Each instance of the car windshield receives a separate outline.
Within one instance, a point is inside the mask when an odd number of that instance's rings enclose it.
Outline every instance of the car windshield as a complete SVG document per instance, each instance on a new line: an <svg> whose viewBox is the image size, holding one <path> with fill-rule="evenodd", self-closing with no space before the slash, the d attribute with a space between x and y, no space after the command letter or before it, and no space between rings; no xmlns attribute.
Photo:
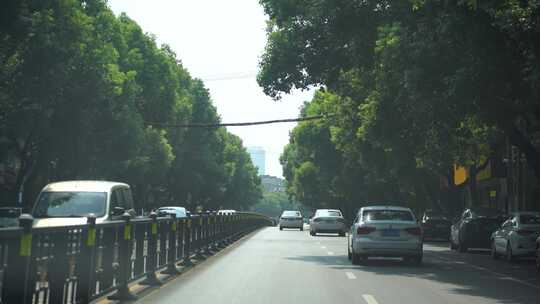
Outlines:
<svg viewBox="0 0 540 304"><path fill-rule="evenodd" d="M540 225L540 214L522 214L519 219L521 224L526 225Z"/></svg>
<svg viewBox="0 0 540 304"><path fill-rule="evenodd" d="M415 221L411 213L412 212L401 210L367 210L363 212L363 216L365 221Z"/></svg>
<svg viewBox="0 0 540 304"><path fill-rule="evenodd" d="M298 211L284 211L282 215L284 217L300 217L301 215L302 214Z"/></svg>
<svg viewBox="0 0 540 304"><path fill-rule="evenodd" d="M98 217L104 216L106 212L106 204L107 194L104 192L42 192L34 209L33 216L36 218L59 217L85 217L92 213Z"/></svg>
<svg viewBox="0 0 540 304"><path fill-rule="evenodd" d="M480 217L498 217L502 215L502 212L496 209L486 208L479 208L477 209L472 209L473 216Z"/></svg>

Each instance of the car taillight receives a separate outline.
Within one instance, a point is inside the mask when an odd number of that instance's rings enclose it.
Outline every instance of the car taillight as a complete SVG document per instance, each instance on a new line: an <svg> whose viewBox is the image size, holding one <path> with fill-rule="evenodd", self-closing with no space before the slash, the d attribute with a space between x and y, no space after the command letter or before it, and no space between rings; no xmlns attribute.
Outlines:
<svg viewBox="0 0 540 304"><path fill-rule="evenodd" d="M413 227L409 228L405 228L404 230L408 233L412 235L420 236L422 233L422 232L421 228L417 227Z"/></svg>
<svg viewBox="0 0 540 304"><path fill-rule="evenodd" d="M517 230L517 233L522 236L528 236L534 233L534 231L524 230Z"/></svg>
<svg viewBox="0 0 540 304"><path fill-rule="evenodd" d="M370 233L375 231L377 229L374 227L364 226L362 227L358 227L357 230L357 234L360 235L365 235L370 234Z"/></svg>

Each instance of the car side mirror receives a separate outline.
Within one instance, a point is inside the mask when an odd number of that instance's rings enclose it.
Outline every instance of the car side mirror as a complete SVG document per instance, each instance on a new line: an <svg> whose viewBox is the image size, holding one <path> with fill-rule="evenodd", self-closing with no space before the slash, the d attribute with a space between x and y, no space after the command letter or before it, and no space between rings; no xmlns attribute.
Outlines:
<svg viewBox="0 0 540 304"><path fill-rule="evenodd" d="M124 214L125 213L125 209L122 207L114 207L111 212L112 216L120 216Z"/></svg>

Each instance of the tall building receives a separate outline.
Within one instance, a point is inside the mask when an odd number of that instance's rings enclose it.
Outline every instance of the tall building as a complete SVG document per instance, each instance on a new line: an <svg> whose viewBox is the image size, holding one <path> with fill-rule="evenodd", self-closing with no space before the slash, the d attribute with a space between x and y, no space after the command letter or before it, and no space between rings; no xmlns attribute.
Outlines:
<svg viewBox="0 0 540 304"><path fill-rule="evenodd" d="M251 157L251 159L253 163L258 169L258 174L261 175L265 175L265 154L266 154L265 150L261 147L248 147L247 150Z"/></svg>

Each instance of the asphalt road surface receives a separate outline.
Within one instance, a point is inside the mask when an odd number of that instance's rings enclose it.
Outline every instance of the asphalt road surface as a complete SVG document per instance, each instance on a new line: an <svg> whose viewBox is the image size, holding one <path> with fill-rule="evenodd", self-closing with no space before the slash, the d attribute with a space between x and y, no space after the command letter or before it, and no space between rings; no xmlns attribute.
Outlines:
<svg viewBox="0 0 540 304"><path fill-rule="evenodd" d="M217 254L198 266L142 298L136 303L179 303L202 304L228 303L249 304L304 303L316 304L321 303L408 304L461 303L465 304L488 303L540 303L540 275L536 274L531 260L514 263L492 260L486 252L459 253L450 251L446 243L428 243L424 245L424 263L420 267L403 263L400 259L370 259L366 265L353 266L347 258L346 238L328 235L311 237L309 231L287 230L281 231L276 227L268 227L251 235L237 244Z"/></svg>

